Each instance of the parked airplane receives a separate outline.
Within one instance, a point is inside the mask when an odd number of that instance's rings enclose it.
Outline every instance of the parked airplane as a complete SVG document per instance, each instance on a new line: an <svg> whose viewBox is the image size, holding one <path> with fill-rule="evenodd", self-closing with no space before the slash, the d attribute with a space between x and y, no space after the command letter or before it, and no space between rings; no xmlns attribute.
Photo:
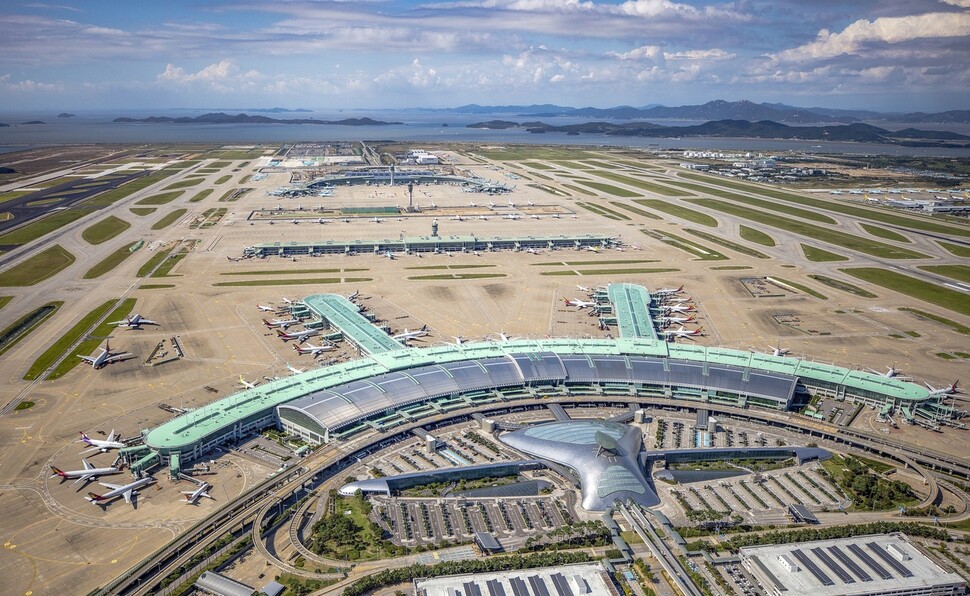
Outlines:
<svg viewBox="0 0 970 596"><path fill-rule="evenodd" d="M581 310L588 307L592 307L598 304L594 301L571 300L564 298L564 303L568 306L572 306L576 307Z"/></svg>
<svg viewBox="0 0 970 596"><path fill-rule="evenodd" d="M380 218L375 216L372 220L375 223L381 223L382 221Z"/></svg>
<svg viewBox="0 0 970 596"><path fill-rule="evenodd" d="M659 332L664 335L669 339L677 338L681 337L686 338L690 338L696 336L700 336L702 333L702 328L698 328L693 330L687 330L682 326L677 330Z"/></svg>
<svg viewBox="0 0 970 596"><path fill-rule="evenodd" d="M227 259L231 262L238 262L244 260L245 257L235 257L227 256Z"/></svg>
<svg viewBox="0 0 970 596"><path fill-rule="evenodd" d="M294 324L298 324L301 320L294 318L285 320L281 319L275 319L271 321L264 319L263 320L264 325L269 328L283 328L285 329Z"/></svg>
<svg viewBox="0 0 970 596"><path fill-rule="evenodd" d="M185 504L197 505L200 498L205 497L214 500L216 499L206 491L213 486L208 483L203 481L199 487L193 491L181 491L181 494L185 495Z"/></svg>
<svg viewBox="0 0 970 596"><path fill-rule="evenodd" d="M788 354L790 350L786 348L783 348L779 345L778 347L772 346L768 346L772 351L773 356L782 357Z"/></svg>
<svg viewBox="0 0 970 596"><path fill-rule="evenodd" d="M120 449L126 445L118 439L120 436L116 438L115 431L113 428L107 438L103 440L89 438L83 431L79 431L80 437L79 441L88 445L92 448L86 450L80 453L90 453L96 451L106 452L110 449Z"/></svg>
<svg viewBox="0 0 970 596"><path fill-rule="evenodd" d="M331 344L322 344L318 346L307 344L306 346L294 345L293 347L295 351L301 355L310 354L315 358L324 352L336 350L335 346Z"/></svg>
<svg viewBox="0 0 970 596"><path fill-rule="evenodd" d="M901 371L894 366L887 367L887 371L884 373L880 373L871 369L869 369L872 373L879 374L887 378L897 378ZM899 377L902 379L904 377Z"/></svg>
<svg viewBox="0 0 970 596"><path fill-rule="evenodd" d="M256 305L259 310L265 312L276 312L276 308L272 306L261 305L257 303Z"/></svg>
<svg viewBox="0 0 970 596"><path fill-rule="evenodd" d="M133 354L125 352L111 352L110 347L110 343L106 340L105 348L100 348L101 353L96 356L90 356L78 355L83 361L89 364L96 369L100 369L105 365L111 363L126 360L135 356Z"/></svg>
<svg viewBox="0 0 970 596"><path fill-rule="evenodd" d="M304 341L306 338L317 335L319 333L319 329L306 329L291 333L276 329L278 335L283 341L296 340L300 342Z"/></svg>
<svg viewBox="0 0 970 596"><path fill-rule="evenodd" d="M588 293L592 293L592 291L590 288L580 285L576 285L577 289L582 292Z"/></svg>
<svg viewBox="0 0 970 596"><path fill-rule="evenodd" d="M931 395L951 395L959 392L958 386L959 380L957 380L948 386L941 388L935 388L927 383L925 383L927 387L930 391Z"/></svg>
<svg viewBox="0 0 970 596"><path fill-rule="evenodd" d="M387 251L385 251L384 256L390 260L395 260L395 257L393 253L389 250Z"/></svg>
<svg viewBox="0 0 970 596"><path fill-rule="evenodd" d="M652 292L652 294L661 296L665 295L678 294L683 291L684 286L683 285L677 288L665 288L656 290Z"/></svg>
<svg viewBox="0 0 970 596"><path fill-rule="evenodd" d="M253 389L261 382L258 380L252 382L247 382L241 374L239 377L239 384L247 389Z"/></svg>
<svg viewBox="0 0 970 596"><path fill-rule="evenodd" d="M684 313L691 312L696 310L693 305L675 305L671 306L662 306L660 310L665 313Z"/></svg>
<svg viewBox="0 0 970 596"><path fill-rule="evenodd" d="M672 316L663 316L653 320L660 324L665 326L669 325L673 323L681 324L692 321L696 318L693 316L684 317Z"/></svg>
<svg viewBox="0 0 970 596"><path fill-rule="evenodd" d="M284 303L292 305L293 303L294 302L286 297L282 297L282 299L281 299Z"/></svg>
<svg viewBox="0 0 970 596"><path fill-rule="evenodd" d="M300 374L304 372L306 371L303 369L299 369L295 367L288 363L286 363L286 368L293 374Z"/></svg>
<svg viewBox="0 0 970 596"><path fill-rule="evenodd" d="M103 486L111 490L101 495L89 492L86 500L103 508L107 502L122 495L127 503L132 503L134 495L137 490L156 481L151 477L145 477L124 485L116 485L98 482Z"/></svg>
<svg viewBox="0 0 970 596"><path fill-rule="evenodd" d="M351 294L347 296L347 300L352 301L353 301L360 296L360 293L358 289Z"/></svg>
<svg viewBox="0 0 970 596"><path fill-rule="evenodd" d="M415 339L429 335L430 333L425 324L423 327L415 331L411 331L406 328L403 332L392 336L392 339L405 342L411 339Z"/></svg>
<svg viewBox="0 0 970 596"><path fill-rule="evenodd" d="M97 468L85 459L81 459L84 466L84 470L64 471L50 464L50 468L53 473L51 478L58 476L63 480L70 479L75 479L74 485L80 482L88 482L95 479L100 476L119 473L121 470L115 467Z"/></svg>
<svg viewBox="0 0 970 596"><path fill-rule="evenodd" d="M126 327L138 329L143 325L158 325L158 323L152 320L148 320L137 313L133 316L126 317L126 320L113 322L108 324L122 327Z"/></svg>
<svg viewBox="0 0 970 596"><path fill-rule="evenodd" d="M517 220L520 219L520 216L516 214L512 213L509 213L502 217L505 219L513 220Z"/></svg>

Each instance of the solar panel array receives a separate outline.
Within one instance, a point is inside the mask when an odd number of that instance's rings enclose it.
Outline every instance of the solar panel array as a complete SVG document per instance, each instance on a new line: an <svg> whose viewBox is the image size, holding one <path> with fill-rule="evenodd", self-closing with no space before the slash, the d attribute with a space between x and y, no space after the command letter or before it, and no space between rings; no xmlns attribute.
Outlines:
<svg viewBox="0 0 970 596"><path fill-rule="evenodd" d="M827 567L833 572L846 584L855 583L855 579L850 575L840 566L821 548L811 548L811 552Z"/></svg>
<svg viewBox="0 0 970 596"><path fill-rule="evenodd" d="M794 549L791 552L800 563L811 572L814 577L824 586L830 586L834 585L834 581L818 567L814 561L807 556L804 552L799 549Z"/></svg>
<svg viewBox="0 0 970 596"><path fill-rule="evenodd" d="M897 560L885 550L879 546L876 542L869 542L865 545L904 578L909 578L915 576L910 570Z"/></svg>
<svg viewBox="0 0 970 596"><path fill-rule="evenodd" d="M892 575L890 574L864 551L861 548L858 544L849 544L847 548L884 580L888 580L892 578Z"/></svg>
<svg viewBox="0 0 970 596"><path fill-rule="evenodd" d="M854 561L849 557L837 546L831 546L828 550L847 567L852 571L852 573L864 582L870 582L874 579Z"/></svg>
<svg viewBox="0 0 970 596"><path fill-rule="evenodd" d="M489 593L489 596L506 596L506 593L502 583L495 579L491 579L486 581L486 587Z"/></svg>

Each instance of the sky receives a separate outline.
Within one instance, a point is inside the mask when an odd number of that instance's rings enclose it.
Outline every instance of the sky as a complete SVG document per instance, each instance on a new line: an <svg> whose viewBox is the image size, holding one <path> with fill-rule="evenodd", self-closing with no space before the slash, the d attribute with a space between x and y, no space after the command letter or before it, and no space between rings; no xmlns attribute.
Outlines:
<svg viewBox="0 0 970 596"><path fill-rule="evenodd" d="M253 108L366 109L550 103L578 107L693 105L717 99L784 103L797 106L928 112L970 108L970 0L739 0L731 3L694 0L394 0L215 2L201 0L0 2L0 111L199 108Z"/></svg>

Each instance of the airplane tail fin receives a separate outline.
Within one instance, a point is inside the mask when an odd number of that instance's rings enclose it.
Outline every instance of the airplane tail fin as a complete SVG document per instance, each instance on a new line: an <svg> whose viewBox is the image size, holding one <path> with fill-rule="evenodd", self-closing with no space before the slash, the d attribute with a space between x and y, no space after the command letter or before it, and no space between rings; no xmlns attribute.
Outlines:
<svg viewBox="0 0 970 596"><path fill-rule="evenodd" d="M424 324L420 330L423 331L427 331L428 329L428 328L427 324Z"/></svg>
<svg viewBox="0 0 970 596"><path fill-rule="evenodd" d="M83 431L79 431L80 437L80 441L88 444L92 444L89 438Z"/></svg>
<svg viewBox="0 0 970 596"><path fill-rule="evenodd" d="M66 476L65 472L56 467L52 465L51 464L50 468L54 475L63 477L67 477Z"/></svg>
<svg viewBox="0 0 970 596"><path fill-rule="evenodd" d="M268 327L272 327L272 325L266 318L262 319L263 323Z"/></svg>
<svg viewBox="0 0 970 596"><path fill-rule="evenodd" d="M300 354L302 354L304 353L304 349L303 349L298 345L294 344L293 347L296 352Z"/></svg>
<svg viewBox="0 0 970 596"><path fill-rule="evenodd" d="M277 335L282 338L288 338L288 334L279 329L276 329Z"/></svg>
<svg viewBox="0 0 970 596"><path fill-rule="evenodd" d="M88 492L88 497L85 499L91 502L91 503L98 504L99 502L104 500L104 498L103 497L92 492Z"/></svg>
<svg viewBox="0 0 970 596"><path fill-rule="evenodd" d="M676 291L679 292L683 291L684 287L684 285L680 285L682 286L678 287Z"/></svg>

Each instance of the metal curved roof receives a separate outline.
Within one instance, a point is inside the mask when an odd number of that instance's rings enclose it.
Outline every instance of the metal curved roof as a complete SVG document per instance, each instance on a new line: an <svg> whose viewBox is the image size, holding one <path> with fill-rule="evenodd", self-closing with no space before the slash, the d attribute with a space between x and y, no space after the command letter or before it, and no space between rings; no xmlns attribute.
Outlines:
<svg viewBox="0 0 970 596"><path fill-rule="evenodd" d="M582 492L582 507L589 511L603 511L609 508L616 499L623 501L630 499L648 508L660 504L660 499L649 483L639 463L639 458L642 447L642 434L638 428L599 420L572 420L538 425L501 435L500 441L521 452L566 466L573 470L579 479ZM616 450L605 450L596 439L597 432L616 440Z"/></svg>

